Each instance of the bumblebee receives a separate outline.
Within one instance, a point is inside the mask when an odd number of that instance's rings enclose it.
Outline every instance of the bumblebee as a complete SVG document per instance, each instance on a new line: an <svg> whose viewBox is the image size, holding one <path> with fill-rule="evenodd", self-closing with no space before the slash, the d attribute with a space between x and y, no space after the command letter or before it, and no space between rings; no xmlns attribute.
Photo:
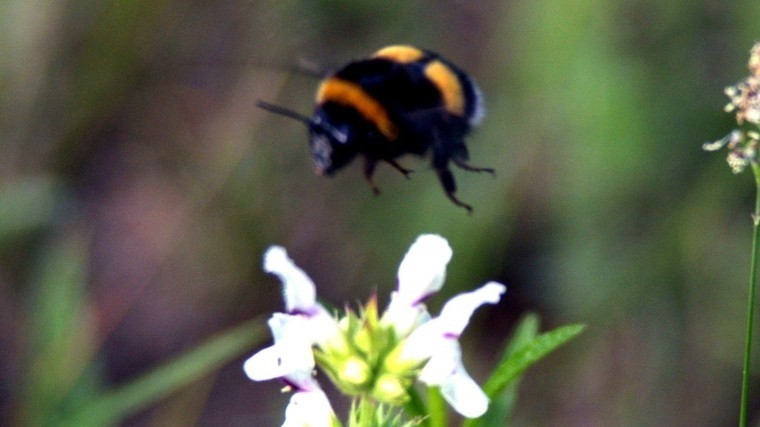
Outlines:
<svg viewBox="0 0 760 427"><path fill-rule="evenodd" d="M437 173L446 195L455 204L472 212L472 207L455 197L456 186L449 162L466 171L495 173L493 169L473 166L468 163L469 155L464 139L472 129L480 123L484 115L482 94L471 78L463 71L434 52L403 45L384 47L368 58L351 62L325 78L318 87L313 117L308 117L287 109L259 101L258 106L269 111L295 119L307 125L310 135L310 148L316 173L329 177L360 155L364 158L364 176L375 195L380 193L372 178L378 162L388 163L408 178L412 171L400 165L396 159L406 154L423 156L432 151L432 166Z"/></svg>

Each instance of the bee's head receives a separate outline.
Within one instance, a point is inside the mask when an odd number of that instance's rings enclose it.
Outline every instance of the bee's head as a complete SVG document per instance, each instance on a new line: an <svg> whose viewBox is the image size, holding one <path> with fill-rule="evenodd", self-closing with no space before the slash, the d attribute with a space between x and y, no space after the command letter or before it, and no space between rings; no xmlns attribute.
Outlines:
<svg viewBox="0 0 760 427"><path fill-rule="evenodd" d="M353 160L357 153L352 129L350 124L333 121L325 109L318 108L310 122L310 148L315 171L321 175L330 176Z"/></svg>
<svg viewBox="0 0 760 427"><path fill-rule="evenodd" d="M325 109L319 107L312 118L308 117L287 109L260 101L257 105L262 108L271 112L288 117L303 123L308 127L310 135L310 148L315 171L318 175L330 176L350 162L356 156L357 152L352 136L351 127L347 124L336 124Z"/></svg>

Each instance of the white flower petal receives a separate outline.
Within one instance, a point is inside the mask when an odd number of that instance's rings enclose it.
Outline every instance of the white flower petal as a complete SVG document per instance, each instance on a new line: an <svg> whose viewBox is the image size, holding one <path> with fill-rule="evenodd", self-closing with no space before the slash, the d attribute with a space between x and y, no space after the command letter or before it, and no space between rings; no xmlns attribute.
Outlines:
<svg viewBox="0 0 760 427"><path fill-rule="evenodd" d="M442 395L449 404L460 414L468 418L476 418L481 416L486 412L489 402L488 398L483 391L478 385L467 373L463 367L454 374L448 377L440 386L440 390Z"/></svg>
<svg viewBox="0 0 760 427"><path fill-rule="evenodd" d="M315 307L316 301L316 289L312 280L288 257L285 249L280 246L272 246L266 252L264 256L264 271L275 274L279 277L283 284L283 291L285 302L287 312L311 313Z"/></svg>
<svg viewBox="0 0 760 427"><path fill-rule="evenodd" d="M272 346L261 350L245 361L243 368L247 376L254 381L262 381L281 377L287 374L288 368L283 366L279 357L282 351L275 346Z"/></svg>
<svg viewBox="0 0 760 427"><path fill-rule="evenodd" d="M438 349L442 345L448 341L443 332L439 327L440 324L433 319L416 327L409 335L404 342L401 359L411 361L422 361L431 357Z"/></svg>
<svg viewBox="0 0 760 427"><path fill-rule="evenodd" d="M295 316L280 313L276 313L269 319L268 323L275 341L273 345L256 353L244 363L244 369L248 377L255 381L259 381L305 373L310 374L314 367L314 361L312 349L312 338L309 334L308 319L302 316Z"/></svg>
<svg viewBox="0 0 760 427"><path fill-rule="evenodd" d="M447 334L453 335L458 337L467 325L474 311L483 304L494 304L498 302L501 296L506 290L505 286L496 282L490 282L476 290L455 296L445 304L439 316L433 320L441 323L440 328Z"/></svg>
<svg viewBox="0 0 760 427"><path fill-rule="evenodd" d="M431 386L439 386L442 395L455 410L462 415L469 418L475 418L480 416L488 409L488 398L479 386L468 374L461 361L461 347L456 339L447 339L440 343L435 349L432 356L419 375L419 381Z"/></svg>
<svg viewBox="0 0 760 427"><path fill-rule="evenodd" d="M413 304L418 303L428 296L438 291L444 283L447 264L450 260L453 252L446 239L438 235L428 234L419 236L409 249L399 266L398 275L398 293L400 298Z"/></svg>
<svg viewBox="0 0 760 427"><path fill-rule="evenodd" d="M328 399L322 390L317 388L312 390L297 392L291 398L285 412L285 420L282 427L329 427L333 425L334 414Z"/></svg>
<svg viewBox="0 0 760 427"><path fill-rule="evenodd" d="M288 352L299 352L311 354L311 348L314 343L314 339L312 329L312 319L308 317L300 315L291 315L280 313L274 313L268 322L274 338L275 344L282 345Z"/></svg>
<svg viewBox="0 0 760 427"><path fill-rule="evenodd" d="M388 307L383 314L380 323L383 328L392 327L395 331L398 338L406 336L418 325L427 321L430 317L424 304L412 304L399 296L398 292L393 292Z"/></svg>
<svg viewBox="0 0 760 427"><path fill-rule="evenodd" d="M461 348L457 340L453 339L444 339L428 345L428 349L430 352L430 358L421 371L418 379L428 385L441 385L462 366L461 361Z"/></svg>

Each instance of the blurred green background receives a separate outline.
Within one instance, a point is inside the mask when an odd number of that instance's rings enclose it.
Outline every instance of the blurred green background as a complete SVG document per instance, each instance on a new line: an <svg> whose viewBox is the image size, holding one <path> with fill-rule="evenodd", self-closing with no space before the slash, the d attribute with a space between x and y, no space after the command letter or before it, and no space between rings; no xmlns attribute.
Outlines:
<svg viewBox="0 0 760 427"><path fill-rule="evenodd" d="M521 386L514 426L732 426L738 419L753 190L751 174L733 176L722 154L702 152L701 143L722 137L736 125L724 111L723 88L745 77L749 47L760 38L760 1L684 0L428 1L398 2L348 1L7 0L0 2L0 425L45 425L55 415L150 370L224 330L281 308L278 281L261 272L261 255L268 245L281 244L317 284L321 297L335 305L363 301L376 289L383 303L394 286L397 264L418 233L435 232L447 237L454 250L445 289L429 303L435 312L449 295L496 279L510 288L501 304L479 310L463 339L466 364L479 381L486 376L516 319L526 311L538 311L546 328L579 321L589 326L583 335L529 371ZM395 42L433 49L470 72L485 93L488 116L469 140L472 164L497 168L497 178L455 170L461 199L476 207L472 216L448 202L427 162L411 158L401 162L417 171L409 182L389 166L380 166L376 179L384 194L376 198L363 183L359 161L330 180L313 175L303 126L255 108L259 98L309 114L318 80L303 70L329 69ZM122 421L124 426L279 426L287 399L277 382L252 383L240 368L254 346L230 363ZM755 377L750 420L760 421L760 381Z"/></svg>

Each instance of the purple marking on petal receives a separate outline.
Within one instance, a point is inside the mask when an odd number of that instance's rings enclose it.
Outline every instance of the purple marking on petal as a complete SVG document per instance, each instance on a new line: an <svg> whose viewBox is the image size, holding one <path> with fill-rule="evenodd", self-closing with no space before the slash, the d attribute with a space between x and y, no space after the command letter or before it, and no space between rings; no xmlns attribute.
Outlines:
<svg viewBox="0 0 760 427"><path fill-rule="evenodd" d="M302 316L308 319L314 318L323 312L319 304L315 304L314 306L306 308L302 307L297 308L287 313L296 316Z"/></svg>
<svg viewBox="0 0 760 427"><path fill-rule="evenodd" d="M295 382L291 381L286 377L280 377L279 379L287 386L295 390L300 391L305 391Z"/></svg>
<svg viewBox="0 0 760 427"><path fill-rule="evenodd" d="M443 335L444 338L449 339L454 339L456 340L460 338L460 335L452 332L445 332Z"/></svg>
<svg viewBox="0 0 760 427"><path fill-rule="evenodd" d="M431 292L431 293L423 295L417 300L413 302L412 306L416 306L422 304L434 295L435 295L435 292Z"/></svg>
<svg viewBox="0 0 760 427"><path fill-rule="evenodd" d="M309 392L314 391L320 389L319 384L310 376L301 379L295 378L296 379L286 376L279 378L286 386L297 392Z"/></svg>

